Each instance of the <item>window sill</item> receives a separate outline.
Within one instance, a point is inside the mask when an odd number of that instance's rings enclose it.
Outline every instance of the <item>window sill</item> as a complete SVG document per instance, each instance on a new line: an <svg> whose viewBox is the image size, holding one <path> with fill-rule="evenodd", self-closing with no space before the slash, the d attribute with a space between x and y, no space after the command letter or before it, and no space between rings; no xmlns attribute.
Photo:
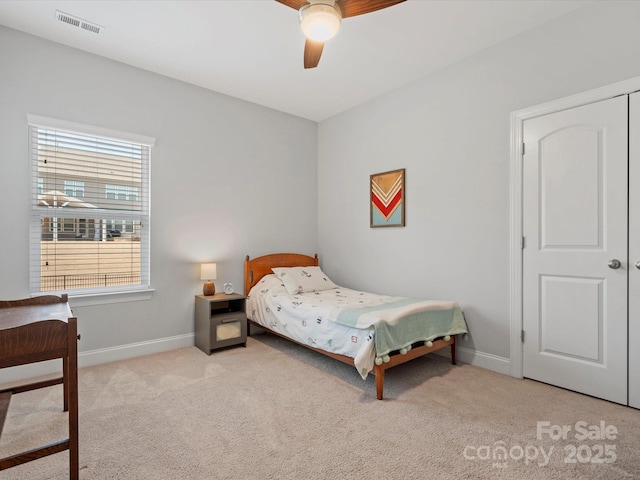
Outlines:
<svg viewBox="0 0 640 480"><path fill-rule="evenodd" d="M140 301L152 299L155 289L146 289L144 290L139 290L116 292L102 293L69 295L69 302L71 307L82 307L86 306Z"/></svg>

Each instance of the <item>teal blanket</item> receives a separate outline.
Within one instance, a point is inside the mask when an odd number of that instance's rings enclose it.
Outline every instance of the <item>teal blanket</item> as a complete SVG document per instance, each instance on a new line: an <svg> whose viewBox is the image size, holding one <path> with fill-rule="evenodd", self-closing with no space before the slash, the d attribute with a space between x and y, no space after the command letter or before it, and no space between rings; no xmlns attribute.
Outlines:
<svg viewBox="0 0 640 480"><path fill-rule="evenodd" d="M425 301L397 297L391 301L380 305L355 307L343 309L337 316L335 322L344 326L360 328L374 327L376 356L380 357L401 349L406 348L417 342L424 342L448 335L462 334L467 333L467 327L462 311L455 302L447 302Z"/></svg>

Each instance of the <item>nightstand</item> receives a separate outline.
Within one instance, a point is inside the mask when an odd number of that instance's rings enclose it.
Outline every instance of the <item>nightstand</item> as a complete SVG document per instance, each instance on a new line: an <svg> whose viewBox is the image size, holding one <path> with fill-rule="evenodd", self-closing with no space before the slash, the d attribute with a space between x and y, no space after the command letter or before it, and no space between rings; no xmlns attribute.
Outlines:
<svg viewBox="0 0 640 480"><path fill-rule="evenodd" d="M245 310L245 296L235 293L231 294L217 293L211 296L195 295L195 345L205 353L210 354L212 350L240 344L246 347L247 333L247 320Z"/></svg>

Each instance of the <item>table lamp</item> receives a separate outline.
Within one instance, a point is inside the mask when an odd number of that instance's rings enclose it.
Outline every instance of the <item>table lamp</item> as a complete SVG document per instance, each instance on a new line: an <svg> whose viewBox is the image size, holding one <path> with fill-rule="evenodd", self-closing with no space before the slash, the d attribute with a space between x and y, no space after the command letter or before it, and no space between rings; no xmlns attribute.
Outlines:
<svg viewBox="0 0 640 480"><path fill-rule="evenodd" d="M216 267L216 263L206 263L201 265L201 280L205 280L203 287L203 295L210 296L215 294L215 285L213 281L217 276Z"/></svg>

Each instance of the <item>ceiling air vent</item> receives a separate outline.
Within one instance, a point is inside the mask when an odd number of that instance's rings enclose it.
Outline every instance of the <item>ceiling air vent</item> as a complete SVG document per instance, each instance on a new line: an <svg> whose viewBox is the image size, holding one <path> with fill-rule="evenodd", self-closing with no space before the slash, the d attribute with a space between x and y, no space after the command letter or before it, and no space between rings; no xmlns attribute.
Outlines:
<svg viewBox="0 0 640 480"><path fill-rule="evenodd" d="M83 29L93 33L98 34L102 31L104 27L91 23L79 18L60 11L56 11L56 18L60 21L69 25Z"/></svg>
<svg viewBox="0 0 640 480"><path fill-rule="evenodd" d="M83 21L81 24L81 28L97 34L101 32L101 27L94 24L91 24Z"/></svg>

